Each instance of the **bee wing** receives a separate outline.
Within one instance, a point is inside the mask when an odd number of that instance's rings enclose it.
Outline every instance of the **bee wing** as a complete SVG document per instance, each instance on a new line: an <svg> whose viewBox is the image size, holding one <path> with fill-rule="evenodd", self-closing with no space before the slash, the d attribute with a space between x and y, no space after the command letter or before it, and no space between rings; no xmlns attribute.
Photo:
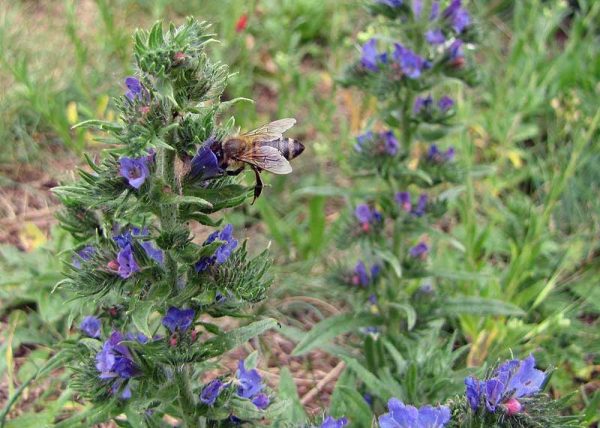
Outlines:
<svg viewBox="0 0 600 428"><path fill-rule="evenodd" d="M293 127L297 120L293 118L285 118L283 119L277 120L270 123L262 126L256 129L243 134L242 136L250 137L255 141L267 141L282 138L283 133L292 127Z"/></svg>
<svg viewBox="0 0 600 428"><path fill-rule="evenodd" d="M284 175L292 172L292 167L286 158L275 148L268 146L255 146L238 156L237 155L236 160L242 161L258 167L271 173Z"/></svg>

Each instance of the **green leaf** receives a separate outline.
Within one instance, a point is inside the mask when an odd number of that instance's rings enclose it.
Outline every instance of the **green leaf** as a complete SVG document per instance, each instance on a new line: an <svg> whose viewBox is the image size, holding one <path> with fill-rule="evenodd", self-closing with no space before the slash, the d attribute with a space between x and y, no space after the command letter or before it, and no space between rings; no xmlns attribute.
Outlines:
<svg viewBox="0 0 600 428"><path fill-rule="evenodd" d="M497 300L474 296L463 296L461 297L447 298L440 307L440 312L445 315L471 314L485 316L490 315L513 316L524 316L525 312L519 307L509 303Z"/></svg>
<svg viewBox="0 0 600 428"><path fill-rule="evenodd" d="M300 356L325 343L339 335L351 331L356 330L362 327L377 325L381 324L381 318L370 314L359 314L348 313L338 315L325 319L314 326L303 338L294 349L292 353L293 356Z"/></svg>
<svg viewBox="0 0 600 428"><path fill-rule="evenodd" d="M249 340L277 326L277 321L271 318L267 318L250 324L230 331L220 336L210 339L205 342L205 345L211 345L211 347L214 347L213 352L216 355L220 355L225 352L244 344ZM206 347L210 349L209 346Z"/></svg>
<svg viewBox="0 0 600 428"><path fill-rule="evenodd" d="M295 426L302 426L307 423L307 416L302 405L292 376L288 368L284 367L280 372L279 391L279 397L283 400L290 402L290 406L285 416L287 421Z"/></svg>
<svg viewBox="0 0 600 428"><path fill-rule="evenodd" d="M150 32L148 39L148 46L153 49L160 47L164 43L162 26L162 22L159 21L154 24Z"/></svg>
<svg viewBox="0 0 600 428"><path fill-rule="evenodd" d="M355 388L347 386L341 386L338 393L345 402L346 410L344 416L348 417L351 426L362 427L368 427L372 426L373 415L370 408L361 394Z"/></svg>
<svg viewBox="0 0 600 428"><path fill-rule="evenodd" d="M347 356L342 356L341 358L346 364L350 370L354 371L360 380L365 384L367 388L378 396L386 400L392 396L396 395L396 391L392 389L366 368L355 359Z"/></svg>
<svg viewBox="0 0 600 428"><path fill-rule="evenodd" d="M213 204L206 200L202 198L194 196L173 195L166 199L173 199L175 203L185 204L196 205L202 208L213 208Z"/></svg>
<svg viewBox="0 0 600 428"><path fill-rule="evenodd" d="M99 129L105 131L112 131L114 132L119 131L123 128L120 124L106 121L102 120L92 119L90 120L83 121L72 126L72 129L85 128L94 128Z"/></svg>
<svg viewBox="0 0 600 428"><path fill-rule="evenodd" d="M412 306L408 304L396 303L389 303L389 305L405 312L407 320L407 328L410 332L416 323L417 315L415 310Z"/></svg>
<svg viewBox="0 0 600 428"><path fill-rule="evenodd" d="M203 211L208 213L218 211L224 208L234 207L239 205L244 202L249 195L251 191L244 186L234 184L230 184L217 189L192 189L194 194L202 198L207 201L212 205L210 209Z"/></svg>
<svg viewBox="0 0 600 428"><path fill-rule="evenodd" d="M152 337L152 334L149 328L148 323L148 318L154 307L154 302L149 300L147 301L137 301L131 312L131 318L134 325L138 330L148 337Z"/></svg>

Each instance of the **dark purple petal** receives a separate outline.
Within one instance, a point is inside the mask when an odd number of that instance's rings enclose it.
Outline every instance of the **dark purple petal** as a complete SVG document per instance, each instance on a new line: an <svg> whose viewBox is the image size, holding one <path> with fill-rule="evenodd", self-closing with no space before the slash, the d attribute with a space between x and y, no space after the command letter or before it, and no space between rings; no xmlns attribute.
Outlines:
<svg viewBox="0 0 600 428"><path fill-rule="evenodd" d="M464 57L463 48L463 41L459 39L457 39L450 45L449 50L449 54L450 60L454 61L458 59L460 59Z"/></svg>
<svg viewBox="0 0 600 428"><path fill-rule="evenodd" d="M147 158L132 158L124 157L119 160L120 166L120 174L128 180L129 185L137 189L141 187L150 174L147 164Z"/></svg>
<svg viewBox="0 0 600 428"><path fill-rule="evenodd" d="M219 167L219 163L216 155L210 148L210 144L204 143L198 150L196 155L192 158L191 163L190 178L197 180L205 180L222 175L224 171Z"/></svg>
<svg viewBox="0 0 600 428"><path fill-rule="evenodd" d="M195 311L192 309L181 309L174 307L170 307L162 321L162 324L166 327L173 333L177 330L184 332L190 328L192 323L195 316Z"/></svg>
<svg viewBox="0 0 600 428"><path fill-rule="evenodd" d="M378 71L378 59L379 55L377 51L377 43L376 39L372 38L362 46L361 62L362 66L369 70L374 71Z"/></svg>
<svg viewBox="0 0 600 428"><path fill-rule="evenodd" d="M414 114L418 114L422 112L424 110L429 110L433 102L431 95L429 95L425 97L417 97L413 105L413 112Z"/></svg>
<svg viewBox="0 0 600 428"><path fill-rule="evenodd" d="M503 396L505 392L505 385L497 379L491 379L484 382L482 386L485 396L486 405L487 409L491 412L495 412L496 408Z"/></svg>
<svg viewBox="0 0 600 428"><path fill-rule="evenodd" d="M430 406L424 406L419 408L418 425L419 428L440 428L445 426L450 420L450 409L445 406L434 407Z"/></svg>
<svg viewBox="0 0 600 428"><path fill-rule="evenodd" d="M99 338L101 331L101 320L94 316L86 316L82 321L80 325L80 330L84 332L88 336L94 338Z"/></svg>
<svg viewBox="0 0 600 428"><path fill-rule="evenodd" d="M415 216L420 217L424 215L426 210L426 208L428 201L428 196L425 194L421 194L419 197L417 205L413 213Z"/></svg>
<svg viewBox="0 0 600 428"><path fill-rule="evenodd" d="M379 275L381 271L381 267L379 265L375 264L371 266L371 280L375 280L378 275Z"/></svg>
<svg viewBox="0 0 600 428"><path fill-rule="evenodd" d="M140 270L138 265L134 257L131 245L127 245L122 249L120 250L117 256L118 270L119 276L124 279L128 278L132 275Z"/></svg>
<svg viewBox="0 0 600 428"><path fill-rule="evenodd" d="M398 151L399 145L398 141L392 131L387 131L382 133L381 132L380 136L383 137L385 144L385 151L391 156L392 156L396 155Z"/></svg>
<svg viewBox="0 0 600 428"><path fill-rule="evenodd" d="M520 363L518 369L506 384L506 388L515 398L519 398L533 395L539 392L546 376L544 372L535 368L535 360L532 354L521 362Z"/></svg>
<svg viewBox="0 0 600 428"><path fill-rule="evenodd" d="M397 192L395 196L395 200L400 206L403 211L407 212L411 212L412 208L411 200L411 196L409 192Z"/></svg>
<svg viewBox="0 0 600 428"><path fill-rule="evenodd" d="M373 219L373 214L370 208L367 204L361 204L356 207L356 208L354 213L356 218L361 224L364 223L370 223Z"/></svg>
<svg viewBox="0 0 600 428"><path fill-rule="evenodd" d="M439 29L434 29L436 30L431 30L426 32L425 37L427 42L432 45L440 45L444 43L446 39L445 38L443 32Z"/></svg>
<svg viewBox="0 0 600 428"><path fill-rule="evenodd" d="M267 408L270 402L269 398L266 394L262 393L258 393L252 400L252 402L258 409L263 410Z"/></svg>
<svg viewBox="0 0 600 428"><path fill-rule="evenodd" d="M212 406L215 402L219 395L222 390L223 386L224 385L222 381L218 379L214 379L204 387L200 395L200 401L208 406Z"/></svg>
<svg viewBox="0 0 600 428"><path fill-rule="evenodd" d="M95 247L89 245L87 246L86 246L75 254L72 259L72 264L75 268L80 269L81 267L81 260L86 261L88 261L96 252L96 251Z"/></svg>
<svg viewBox="0 0 600 428"><path fill-rule="evenodd" d="M429 249L428 245L424 242L419 242L416 246L412 247L409 251L410 256L414 258L422 258L426 256L429 250Z"/></svg>
<svg viewBox="0 0 600 428"><path fill-rule="evenodd" d="M454 100L451 98L447 96L443 96L438 102L438 106L441 111L445 113L449 111L454 105Z"/></svg>
<svg viewBox="0 0 600 428"><path fill-rule="evenodd" d="M319 428L342 428L347 425L348 421L348 419L344 417L337 419L337 420L331 416L328 416L322 423Z"/></svg>
<svg viewBox="0 0 600 428"><path fill-rule="evenodd" d="M127 77L125 80L125 84L128 89L127 93L125 94L130 101L134 101L134 100L142 98L144 93L144 89L140 82L137 78L133 77Z"/></svg>
<svg viewBox="0 0 600 428"><path fill-rule="evenodd" d="M467 377L464 381L466 389L466 394L467 400L474 413L478 410L481 397L481 386L480 382L476 379L472 377Z"/></svg>
<svg viewBox="0 0 600 428"><path fill-rule="evenodd" d="M262 378L256 369L246 370L244 360L240 360L239 363L236 375L238 382L237 395L243 398L251 398L258 394L263 389Z"/></svg>
<svg viewBox="0 0 600 428"><path fill-rule="evenodd" d="M370 281L365 264L361 261L359 261L355 267L354 272L354 276L356 285L359 285L365 287L369 285Z"/></svg>
<svg viewBox="0 0 600 428"><path fill-rule="evenodd" d="M408 77L412 79L418 78L426 67L426 63L424 59L411 50L396 42L393 57L398 64L403 73Z"/></svg>
<svg viewBox="0 0 600 428"><path fill-rule="evenodd" d="M237 246L238 242L233 236L233 224L227 224L219 235L219 239L226 242L217 249L214 254L216 264L221 264L227 261L231 255L233 251Z"/></svg>
<svg viewBox="0 0 600 428"><path fill-rule="evenodd" d="M430 16L429 15L429 20L432 21L436 20L439 15L439 11L440 7L439 0L436 0L432 2Z"/></svg>

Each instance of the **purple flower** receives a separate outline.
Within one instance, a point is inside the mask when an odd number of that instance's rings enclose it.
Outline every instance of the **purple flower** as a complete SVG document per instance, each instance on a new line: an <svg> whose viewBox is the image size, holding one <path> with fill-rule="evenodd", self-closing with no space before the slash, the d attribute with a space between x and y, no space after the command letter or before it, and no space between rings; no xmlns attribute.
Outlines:
<svg viewBox="0 0 600 428"><path fill-rule="evenodd" d="M444 152L441 152L438 147L434 143L428 148L427 160L431 162L437 163L441 163L450 162L454 160L455 155L455 151L453 147L451 147Z"/></svg>
<svg viewBox="0 0 600 428"><path fill-rule="evenodd" d="M374 72L379 71L379 65L387 63L387 53L377 53L377 43L376 39L372 38L362 46L361 61L361 65L365 68L369 70Z"/></svg>
<svg viewBox="0 0 600 428"><path fill-rule="evenodd" d="M400 7L403 4L403 0L374 0L377 2L375 3L384 4L392 8Z"/></svg>
<svg viewBox="0 0 600 428"><path fill-rule="evenodd" d="M374 136L373 132L369 131L364 134L360 135L356 138L357 142L356 146L355 144L355 149L357 152L361 152L365 146L365 144L369 143L373 141Z"/></svg>
<svg viewBox="0 0 600 428"><path fill-rule="evenodd" d="M219 163L216 154L210 149L211 141L214 141L210 139L202 145L198 150L196 154L191 161L191 169L189 175L192 180L205 180L222 175L224 171L219 167Z"/></svg>
<svg viewBox="0 0 600 428"><path fill-rule="evenodd" d="M133 246L133 237L142 238L150 236L149 230L146 227L141 229L137 227L134 227L120 234L113 237L113 239L119 248L123 249L127 246ZM154 244L150 241L141 241L140 244L148 256L159 264L163 264L164 260L164 254L162 250L154 246Z"/></svg>
<svg viewBox="0 0 600 428"><path fill-rule="evenodd" d="M360 260L355 267L353 277L353 284L358 285L365 287L369 285L370 280L365 264Z"/></svg>
<svg viewBox="0 0 600 428"><path fill-rule="evenodd" d="M117 255L118 273L121 278L126 279L130 277L133 273L139 272L139 267L134 257L131 245L127 245L122 249L121 249Z"/></svg>
<svg viewBox="0 0 600 428"><path fill-rule="evenodd" d="M425 194L421 194L419 197L416 208L413 212L414 216L420 217L424 215L425 213L426 208L428 200L428 196Z"/></svg>
<svg viewBox="0 0 600 428"><path fill-rule="evenodd" d="M430 109L433 102L431 95L429 95L425 97L417 97L413 105L413 112L414 114L418 114L422 112L424 110L426 111Z"/></svg>
<svg viewBox="0 0 600 428"><path fill-rule="evenodd" d="M439 99L438 104L438 108L444 113L448 112L454 105L454 100L448 96L444 96Z"/></svg>
<svg viewBox="0 0 600 428"><path fill-rule="evenodd" d="M416 17L420 17L422 12L423 6L422 0L412 0L412 4L411 4L413 15Z"/></svg>
<svg viewBox="0 0 600 428"><path fill-rule="evenodd" d="M399 144L393 132L391 130L381 133L380 136L383 137L385 144L385 151L391 156L397 155Z"/></svg>
<svg viewBox="0 0 600 428"><path fill-rule="evenodd" d="M208 406L212 406L215 402L219 395L224 385L222 381L218 379L214 379L205 386L202 391L200 395L200 401Z"/></svg>
<svg viewBox="0 0 600 428"><path fill-rule="evenodd" d="M238 382L237 395L243 398L247 398L251 399L261 392L263 388L262 379L260 375L256 369L246 370L244 360L239 360L238 368L236 375Z"/></svg>
<svg viewBox="0 0 600 428"><path fill-rule="evenodd" d="M443 32L439 29L434 29L436 30L431 30L426 32L425 37L427 42L431 45L440 45L444 43L446 39L445 38Z"/></svg>
<svg viewBox="0 0 600 428"><path fill-rule="evenodd" d="M86 316L82 321L80 325L80 330L84 332L88 336L94 338L99 338L101 331L101 320L94 316Z"/></svg>
<svg viewBox="0 0 600 428"><path fill-rule="evenodd" d="M400 206L403 211L408 212L406 213L411 212L412 206L411 201L411 197L409 192L397 192L395 196L395 200Z"/></svg>
<svg viewBox="0 0 600 428"><path fill-rule="evenodd" d="M450 45L449 50L449 54L450 60L454 62L458 62L462 60L464 58L463 47L463 41L459 39L457 39Z"/></svg>
<svg viewBox="0 0 600 428"><path fill-rule="evenodd" d="M125 94L127 98L131 101L142 98L144 94L144 89L140 82L137 78L133 77L127 77L125 80L125 84L129 91Z"/></svg>
<svg viewBox="0 0 600 428"><path fill-rule="evenodd" d="M125 340L121 333L115 331L111 335L108 340L104 342L102 349L96 356L96 369L100 372L99 379L110 379L119 377L123 379L128 379L137 375L138 370L133 361L130 353L127 347L120 343Z"/></svg>
<svg viewBox="0 0 600 428"><path fill-rule="evenodd" d="M368 299L371 304L376 305L377 303L377 296L375 294L371 294L368 298Z"/></svg>
<svg viewBox="0 0 600 428"><path fill-rule="evenodd" d="M463 8L461 4L461 0L453 0L450 4L444 11L442 15L444 19L449 19L453 28L456 33L461 33L466 27L470 25L471 19L469 14L466 9Z"/></svg>
<svg viewBox="0 0 600 428"><path fill-rule="evenodd" d="M137 158L132 158L124 157L119 160L120 166L120 174L128 180L129 185L136 189L140 188L150 174L147 164L147 157Z"/></svg>
<svg viewBox="0 0 600 428"><path fill-rule="evenodd" d="M379 417L379 424L381 428L442 428L450 421L450 411L448 407L444 406L433 407L431 406L424 406L418 409L414 406L406 405L396 398L393 398L388 401L388 407L389 413L384 414Z"/></svg>
<svg viewBox="0 0 600 428"><path fill-rule="evenodd" d="M355 216L357 219L361 224L373 222L373 214L371 208L366 204L360 204L356 207L355 212Z"/></svg>
<svg viewBox="0 0 600 428"><path fill-rule="evenodd" d="M207 238L203 245L207 245L213 242L217 239L226 242L217 248L212 256L208 257L203 257L196 263L195 268L197 272L201 272L205 270L210 266L217 264L222 264L226 262L231 255L233 251L237 246L238 242L233 236L233 224L229 224L224 227L222 231L215 231Z"/></svg>
<svg viewBox="0 0 600 428"><path fill-rule="evenodd" d="M258 409L263 410L267 408L270 402L269 398L266 394L262 393L258 393L252 400L252 402Z"/></svg>
<svg viewBox="0 0 600 428"><path fill-rule="evenodd" d="M77 252L72 258L72 264L75 268L80 269L81 267L81 260L86 261L90 260L92 256L96 253L95 247L88 245L82 249Z"/></svg>
<svg viewBox="0 0 600 428"><path fill-rule="evenodd" d="M381 268L379 265L375 264L371 266L371 279L374 280L379 274L381 270Z"/></svg>
<svg viewBox="0 0 600 428"><path fill-rule="evenodd" d="M162 250L154 246L152 242L148 241L142 241L140 244L145 251L148 256L149 257L158 263L162 265L164 262L164 254Z"/></svg>
<svg viewBox="0 0 600 428"><path fill-rule="evenodd" d="M421 57L411 50L398 43L395 43L395 48L393 56L403 73L408 77L412 79L416 79L420 76L422 71L428 67L428 63Z"/></svg>
<svg viewBox="0 0 600 428"><path fill-rule="evenodd" d="M162 319L162 324L167 328L173 333L177 330L184 332L190 328L196 312L192 309L179 309L175 307L170 307L167 312L166 316Z"/></svg>
<svg viewBox="0 0 600 428"><path fill-rule="evenodd" d="M411 257L415 258L419 258L423 259L427 256L429 249L428 245L426 243L421 241L416 245L414 247L410 248L409 253Z"/></svg>
<svg viewBox="0 0 600 428"><path fill-rule="evenodd" d="M348 419L344 417L337 419L337 420L331 416L328 416L322 423L319 428L341 428L347 425L348 423Z"/></svg>
<svg viewBox="0 0 600 428"><path fill-rule="evenodd" d="M502 405L510 415L519 412L522 407L518 399L536 394L540 391L546 376L545 373L535 368L535 358L531 355L523 360L510 360L502 364L494 373L493 377L484 381L480 381L472 377L466 377L465 382L467 399L472 410L477 411L482 401L489 412L495 412L498 406Z"/></svg>

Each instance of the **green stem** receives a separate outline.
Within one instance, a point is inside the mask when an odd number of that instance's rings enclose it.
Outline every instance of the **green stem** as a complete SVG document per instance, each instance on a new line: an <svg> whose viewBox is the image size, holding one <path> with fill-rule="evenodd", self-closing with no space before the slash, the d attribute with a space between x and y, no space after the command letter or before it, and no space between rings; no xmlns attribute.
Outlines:
<svg viewBox="0 0 600 428"><path fill-rule="evenodd" d="M179 395L178 400L181 411L181 415L186 428L199 427L198 418L195 411L196 406L190 380L190 366L184 366L177 369L175 373L175 381L177 384L179 391Z"/></svg>
<svg viewBox="0 0 600 428"><path fill-rule="evenodd" d="M167 187L167 191L173 192L177 190L175 175L175 152L162 147L158 152L157 161L157 171L163 182ZM178 210L178 205L174 203L162 203L160 207L160 212L159 217L162 233L172 234L176 230L178 222L177 216ZM170 253L170 251L165 251L165 268L170 283L174 286L177 281L177 263Z"/></svg>
<svg viewBox="0 0 600 428"><path fill-rule="evenodd" d="M404 97L402 109L402 130L403 134L402 139L404 154L409 155L412 141L411 109L412 104L414 96L411 90L407 88L406 93Z"/></svg>

